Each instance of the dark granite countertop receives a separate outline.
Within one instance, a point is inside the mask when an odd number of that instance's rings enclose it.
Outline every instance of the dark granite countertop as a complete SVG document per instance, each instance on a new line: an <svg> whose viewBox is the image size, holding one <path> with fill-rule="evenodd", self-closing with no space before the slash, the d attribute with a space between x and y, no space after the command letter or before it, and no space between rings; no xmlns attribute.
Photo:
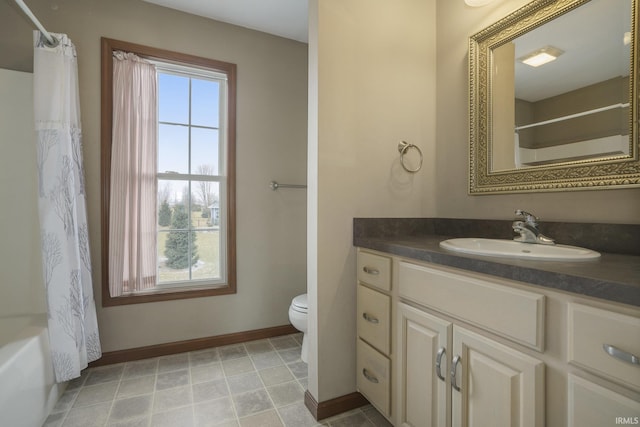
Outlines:
<svg viewBox="0 0 640 427"><path fill-rule="evenodd" d="M607 253L600 248L601 255L600 259L570 262L566 261L543 261L470 255L452 252L439 247L440 241L455 237L463 237L458 233L445 234L441 233L443 227L423 227L419 229L393 226L392 232L387 228L382 232L365 219L354 219L354 246L380 251L400 256L518 281L528 284L636 306L640 306L640 256L633 254L623 254ZM486 235L471 234L465 237L495 237ZM371 219L379 222L375 225L381 225L380 219ZM408 220L415 225L416 220Z"/></svg>

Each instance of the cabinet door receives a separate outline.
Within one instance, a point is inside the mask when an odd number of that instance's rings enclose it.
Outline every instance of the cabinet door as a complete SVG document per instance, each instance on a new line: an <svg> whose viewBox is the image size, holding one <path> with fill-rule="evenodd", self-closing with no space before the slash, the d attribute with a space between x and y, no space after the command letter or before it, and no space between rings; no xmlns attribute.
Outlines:
<svg viewBox="0 0 640 427"><path fill-rule="evenodd" d="M484 426L519 427L542 427L544 423L544 363L518 351L454 325L453 332L453 349L454 355L450 372L452 385L452 426L457 427L480 427Z"/></svg>
<svg viewBox="0 0 640 427"><path fill-rule="evenodd" d="M400 303L398 307L397 322L397 355L396 368L397 394L396 410L397 424L406 427L446 427L450 406L447 389L448 379L447 360L449 347L448 338L452 327L450 323L404 304ZM436 360L440 359L440 370L436 369ZM442 380L437 374L441 374Z"/></svg>

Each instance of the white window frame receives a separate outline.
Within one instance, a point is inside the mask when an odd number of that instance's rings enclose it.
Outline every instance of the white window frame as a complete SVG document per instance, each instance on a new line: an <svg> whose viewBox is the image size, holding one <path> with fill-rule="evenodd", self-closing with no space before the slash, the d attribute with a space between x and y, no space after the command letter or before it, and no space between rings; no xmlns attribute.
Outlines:
<svg viewBox="0 0 640 427"><path fill-rule="evenodd" d="M158 127L162 124L185 126L189 128L188 136L189 142L188 147L188 170L191 171L191 128L218 129L219 140L218 145L218 175L202 175L190 173L166 172L158 172L155 180L188 181L190 205L186 208L191 216L191 182L196 181L218 182L220 216L219 233L220 277L216 279L191 279L192 267L189 267L189 280L166 282L161 283L156 280L155 289L215 287L226 284L227 280L226 262L227 258L227 241L226 236L227 220L226 209L227 201L226 186L227 180L226 176L227 170L227 129L226 131L228 95L226 74L210 70L206 70L188 66L156 60L150 60L156 67L156 74L158 79L160 74L169 74L177 76L219 82L219 120L218 127L191 125L191 80L189 84L189 103L188 124L183 123L165 122L158 119ZM189 232L205 231L194 228L189 228ZM155 278L160 279L159 270Z"/></svg>

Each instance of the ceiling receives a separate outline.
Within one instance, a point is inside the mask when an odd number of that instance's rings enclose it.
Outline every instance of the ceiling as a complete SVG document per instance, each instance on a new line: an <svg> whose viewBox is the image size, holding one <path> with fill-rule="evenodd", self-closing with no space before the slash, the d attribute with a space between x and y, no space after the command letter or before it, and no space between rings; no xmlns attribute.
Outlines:
<svg viewBox="0 0 640 427"><path fill-rule="evenodd" d="M147 2L193 14L272 34L306 43L308 42L308 0L143 0Z"/></svg>
<svg viewBox="0 0 640 427"><path fill-rule="evenodd" d="M630 1L596 0L592 1L569 13L515 39L517 58L535 49L551 44L566 51L559 59L548 65L534 69L516 62L516 93L518 98L534 101L618 76L628 74L629 56L629 47L622 44L623 33L630 30L631 16ZM143 0L154 4L302 42L308 43L308 0Z"/></svg>
<svg viewBox="0 0 640 427"><path fill-rule="evenodd" d="M517 98L532 102L617 77L629 75L630 55L630 46L623 43L624 33L631 31L631 1L593 0L515 39L515 57L518 58L537 49L550 45L565 51L557 60L537 68L533 68L516 61L516 94Z"/></svg>

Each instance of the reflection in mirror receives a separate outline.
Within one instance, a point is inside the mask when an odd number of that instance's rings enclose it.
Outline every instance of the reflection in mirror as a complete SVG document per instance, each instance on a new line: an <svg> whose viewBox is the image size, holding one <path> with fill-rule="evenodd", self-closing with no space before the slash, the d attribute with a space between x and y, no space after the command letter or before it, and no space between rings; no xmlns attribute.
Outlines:
<svg viewBox="0 0 640 427"><path fill-rule="evenodd" d="M629 74L631 34L631 0L593 0L577 8L492 50L494 118L491 171L497 171L570 161L629 155Z"/></svg>
<svg viewBox="0 0 640 427"><path fill-rule="evenodd" d="M637 131L638 120L637 95L637 0L534 0L471 37L469 41L470 103L470 161L469 194L535 191L556 191L612 187L640 187L640 162Z"/></svg>

